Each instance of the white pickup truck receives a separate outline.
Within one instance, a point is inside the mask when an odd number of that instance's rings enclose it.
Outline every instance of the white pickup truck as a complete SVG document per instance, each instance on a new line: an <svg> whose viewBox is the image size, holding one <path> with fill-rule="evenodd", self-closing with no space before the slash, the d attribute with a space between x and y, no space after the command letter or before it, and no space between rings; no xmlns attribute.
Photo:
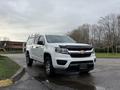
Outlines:
<svg viewBox="0 0 120 90"><path fill-rule="evenodd" d="M26 60L27 66L32 66L33 62L33 60L39 61L39 62L43 63L45 67L45 71L48 76L54 75L57 70L69 71L73 71L84 72L88 73L89 71L94 69L94 65L96 60L95 51L94 53L94 48L90 45L81 43L77 43L72 39L68 36L62 35L38 35L36 36L32 36L28 38L26 46Z"/></svg>

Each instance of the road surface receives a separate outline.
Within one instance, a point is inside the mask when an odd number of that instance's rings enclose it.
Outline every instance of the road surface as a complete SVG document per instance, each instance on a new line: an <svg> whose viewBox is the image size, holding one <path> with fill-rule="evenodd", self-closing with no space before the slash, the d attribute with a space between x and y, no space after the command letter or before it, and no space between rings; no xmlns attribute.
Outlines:
<svg viewBox="0 0 120 90"><path fill-rule="evenodd" d="M16 62L22 66L26 68L26 72L22 79L19 81L14 85L4 89L7 90L120 90L120 59L97 59L96 66L95 64L95 69L88 74L82 74L78 75L78 73L58 73L55 77L49 78L44 74L44 70L43 65L39 64L41 63L36 62L32 65L34 66L30 68L26 67L25 61L25 57L24 54L7 54L7 56L8 56Z"/></svg>

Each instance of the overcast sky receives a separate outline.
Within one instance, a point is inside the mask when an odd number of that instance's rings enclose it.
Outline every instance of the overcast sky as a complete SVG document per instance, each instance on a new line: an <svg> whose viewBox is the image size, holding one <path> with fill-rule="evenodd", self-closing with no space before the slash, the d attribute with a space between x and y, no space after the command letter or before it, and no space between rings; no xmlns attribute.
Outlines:
<svg viewBox="0 0 120 90"><path fill-rule="evenodd" d="M76 28L80 25L84 23L88 23L93 24L97 22L100 17L103 17L107 15L112 13L119 14L120 10L120 0L0 0L0 37L3 36L9 37L11 41L12 40L16 40L25 41L29 34L30 35L32 33L65 33L71 31L71 30Z"/></svg>

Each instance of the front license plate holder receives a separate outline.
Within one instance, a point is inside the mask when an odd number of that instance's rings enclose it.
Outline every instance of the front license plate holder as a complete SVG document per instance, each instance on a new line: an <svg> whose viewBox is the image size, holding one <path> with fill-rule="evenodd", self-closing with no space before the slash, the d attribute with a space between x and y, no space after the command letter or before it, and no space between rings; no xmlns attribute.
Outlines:
<svg viewBox="0 0 120 90"><path fill-rule="evenodd" d="M80 64L79 69L87 69L87 64Z"/></svg>

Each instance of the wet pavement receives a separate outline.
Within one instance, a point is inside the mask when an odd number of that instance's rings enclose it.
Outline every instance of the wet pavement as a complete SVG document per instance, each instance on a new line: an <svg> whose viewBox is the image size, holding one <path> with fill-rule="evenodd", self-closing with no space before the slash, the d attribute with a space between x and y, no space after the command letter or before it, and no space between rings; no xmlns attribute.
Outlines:
<svg viewBox="0 0 120 90"><path fill-rule="evenodd" d="M14 85L4 89L7 90L120 90L120 59L97 59L96 66L95 64L95 69L88 74L84 74L72 73L58 72L54 77L47 77L44 72L44 68L43 65L37 62L35 62L31 68L26 67L25 60L25 56L22 54L10 54L6 56L8 56L16 62L22 66L26 68L26 73L20 81L19 81Z"/></svg>

